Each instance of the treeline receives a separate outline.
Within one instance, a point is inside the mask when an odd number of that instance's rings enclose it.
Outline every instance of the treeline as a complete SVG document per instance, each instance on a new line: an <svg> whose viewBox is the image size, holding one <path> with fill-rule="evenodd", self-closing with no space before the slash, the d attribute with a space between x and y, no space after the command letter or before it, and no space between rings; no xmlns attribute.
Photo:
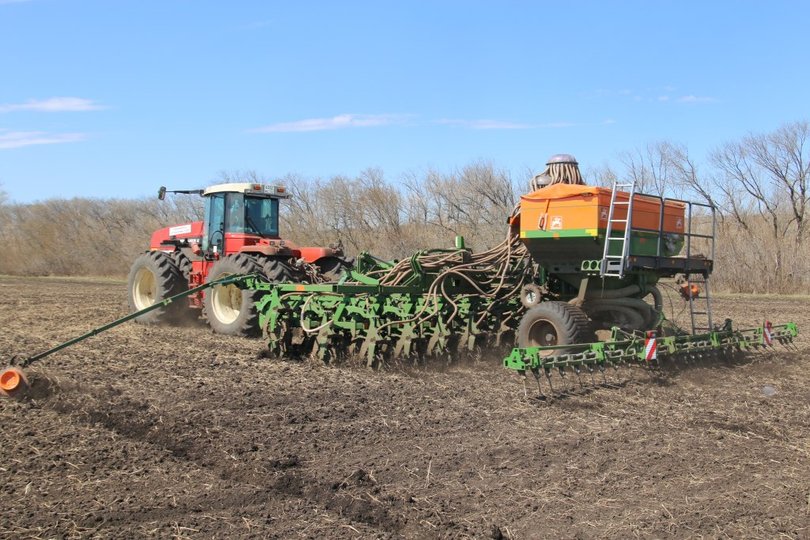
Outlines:
<svg viewBox="0 0 810 540"><path fill-rule="evenodd" d="M398 186L386 181L380 169L368 169L355 178L338 176L323 180L290 175L280 179L262 178L254 172L222 174L217 182L247 181L280 183L288 187L293 197L282 202L281 225L282 236L300 245L328 245L340 242L350 255L366 251L383 258L399 258L430 247L452 247L455 235L463 235L474 249L482 249L498 243L507 235L506 219L523 189L516 186L508 173L485 163L473 163L455 172L444 174L431 171L420 177L413 175ZM5 247L0 261L0 274L45 275L90 275L125 276L134 258L148 247L151 233L160 227L203 219L203 199L193 195L170 195L164 200L55 199L33 204L0 204L0 239Z"/></svg>
<svg viewBox="0 0 810 540"><path fill-rule="evenodd" d="M705 202L718 207L715 289L736 292L769 293L810 292L810 250L805 242L810 164L807 147L810 124L796 121L768 134L750 135L721 146L698 163L685 146L663 141L621 155L616 164L582 169L587 183L607 185L615 178L635 180L638 191ZM301 245L327 245L340 241L351 255L364 250L385 258L399 258L430 247L451 247L456 234L464 236L469 247L479 250L499 243L507 234L506 220L522 193L528 191L530 172L518 178L488 162L475 162L449 173L432 170L406 175L394 182L378 169L367 169L355 177L336 176L325 180L292 175L279 179L266 179L254 172L223 174L218 181L263 181L281 183L289 187L293 198L284 201L281 219L282 236ZM53 200L30 204L10 204L0 191L0 238L3 248L0 264L1 274L124 276L137 254L146 249L152 231L164 226L202 219L202 199L195 196L169 196L166 201L81 199Z"/></svg>
<svg viewBox="0 0 810 540"><path fill-rule="evenodd" d="M146 200L90 199L75 198L68 200L54 199L32 204L7 204L0 206L0 242L3 246L0 258L0 274L32 275L105 276L122 276L127 274L130 266L137 254L147 249L152 231L170 224L199 219L202 207L200 198L170 201Z"/></svg>

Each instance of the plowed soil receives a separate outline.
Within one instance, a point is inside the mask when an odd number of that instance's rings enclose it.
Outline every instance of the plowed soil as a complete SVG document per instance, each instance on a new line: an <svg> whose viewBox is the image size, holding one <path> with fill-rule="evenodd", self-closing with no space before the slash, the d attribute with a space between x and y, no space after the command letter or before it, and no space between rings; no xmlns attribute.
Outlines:
<svg viewBox="0 0 810 540"><path fill-rule="evenodd" d="M4 538L142 537L237 538L696 538L810 538L810 349L801 336L795 352L781 348L732 361L700 362L654 375L642 369L610 373L606 381L548 402L525 398L521 378L500 366L501 354L411 368L398 366L375 372L353 365L332 366L262 358L263 341L216 336L204 327L152 327L128 323L47 358L30 370L37 394L31 401L0 400L0 535ZM33 354L125 314L125 285L117 281L0 278L0 355L4 364L12 354ZM792 320L808 331L807 299L730 297L716 299L714 312L743 326Z"/></svg>

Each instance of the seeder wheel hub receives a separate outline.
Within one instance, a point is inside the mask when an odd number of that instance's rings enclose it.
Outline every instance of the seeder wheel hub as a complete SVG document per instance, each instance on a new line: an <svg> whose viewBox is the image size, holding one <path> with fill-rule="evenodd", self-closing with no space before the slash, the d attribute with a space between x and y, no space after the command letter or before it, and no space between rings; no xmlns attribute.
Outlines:
<svg viewBox="0 0 810 540"><path fill-rule="evenodd" d="M558 344L558 336L557 331L553 324L548 321L541 321L534 322L529 333L530 342L533 344L530 346L553 346Z"/></svg>

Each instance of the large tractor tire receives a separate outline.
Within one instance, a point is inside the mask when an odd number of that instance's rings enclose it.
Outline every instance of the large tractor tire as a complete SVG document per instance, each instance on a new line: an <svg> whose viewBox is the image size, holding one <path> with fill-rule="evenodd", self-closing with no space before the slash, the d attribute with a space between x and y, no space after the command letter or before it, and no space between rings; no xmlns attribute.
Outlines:
<svg viewBox="0 0 810 540"><path fill-rule="evenodd" d="M179 250L172 252L172 257L175 263L180 270L186 280L189 281L193 268L192 261L186 254Z"/></svg>
<svg viewBox="0 0 810 540"><path fill-rule="evenodd" d="M518 327L518 345L522 348L544 346L567 345L579 343L588 343L595 340L589 319L581 308L564 302L552 301L543 302L527 311L524 315ZM545 355L553 355L555 350L548 350Z"/></svg>
<svg viewBox="0 0 810 540"><path fill-rule="evenodd" d="M187 290L188 283L172 258L170 254L159 251L151 251L140 256L134 261L128 277L129 305L131 312L139 311L167 298L183 292ZM187 306L182 300L151 311L136 318L137 322L146 324L173 323L179 322L188 310Z"/></svg>
<svg viewBox="0 0 810 540"><path fill-rule="evenodd" d="M301 281L295 279L296 272L287 263L282 260L269 258L264 261L262 269L265 276L270 282L279 283L297 281Z"/></svg>
<svg viewBox="0 0 810 540"><path fill-rule="evenodd" d="M205 291L203 306L203 313L210 327L217 333L221 334L248 337L257 337L260 333L258 322L258 313L255 306L258 291L243 289L234 284L227 285L217 285ZM232 275L259 274L263 272L262 266L253 258L245 254L225 256L214 264L208 274L207 281L211 282Z"/></svg>
<svg viewBox="0 0 810 540"><path fill-rule="evenodd" d="M353 265L353 260L346 260L339 257L331 256L317 260L315 263L324 279L328 282L337 282L342 277L344 269L351 268Z"/></svg>

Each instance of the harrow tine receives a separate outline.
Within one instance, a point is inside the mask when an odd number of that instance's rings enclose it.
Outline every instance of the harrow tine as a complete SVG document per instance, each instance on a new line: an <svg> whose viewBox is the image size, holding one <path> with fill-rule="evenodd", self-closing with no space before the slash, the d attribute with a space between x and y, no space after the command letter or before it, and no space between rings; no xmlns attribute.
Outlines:
<svg viewBox="0 0 810 540"><path fill-rule="evenodd" d="M628 375L628 379L632 382L634 382L634 367L629 362L625 362L624 365L626 372Z"/></svg>
<svg viewBox="0 0 810 540"><path fill-rule="evenodd" d="M544 368L544 370L545 376L549 386L552 397L554 395L555 391L552 384L550 374L550 369L546 368Z"/></svg>
<svg viewBox="0 0 810 540"><path fill-rule="evenodd" d="M524 399L528 400L527 379L527 375L526 370L519 374L521 374L523 390L524 394Z"/></svg>
<svg viewBox="0 0 810 540"><path fill-rule="evenodd" d="M613 376L614 382L610 383L612 387L617 388L621 386L621 382L619 374L619 368L617 363L615 362L611 362L610 364L613 369Z"/></svg>
<svg viewBox="0 0 810 540"><path fill-rule="evenodd" d="M606 374L606 370L603 364L599 364L599 370L602 376L603 382L602 381L603 386L608 386L608 384Z"/></svg>
<svg viewBox="0 0 810 540"><path fill-rule="evenodd" d="M581 377L581 370L578 365L573 366L573 367L575 374L576 374L580 389L584 389L584 386Z"/></svg>
<svg viewBox="0 0 810 540"><path fill-rule="evenodd" d="M765 345L762 327L745 330L733 330L728 328L704 334L680 334L658 338L657 346L650 348L648 342L643 350L639 349L639 340L621 335L607 342L576 345L573 352L549 356L550 348L514 349L511 355L504 359L504 366L518 370L531 363L542 366L553 396L556 392L551 379L552 369L556 368L562 380L560 394L569 394L575 391L576 384L567 380L569 367L576 377L580 390L585 388L582 375L587 368L593 385L597 385L595 378L596 369L602 376L601 385L605 387L621 387L638 379L634 369L640 368L647 371L650 381L662 376L667 361L674 365L703 365L725 361L732 362L737 355L759 354L771 357L776 348L774 344ZM792 340L797 334L796 323L789 323L778 327L772 340L792 351L801 350ZM608 376L608 367L612 367L613 376ZM657 348L657 354L649 354ZM646 356L653 356L649 361Z"/></svg>
<svg viewBox="0 0 810 540"><path fill-rule="evenodd" d="M563 393L567 394L570 392L568 383L565 372L564 367L562 367L562 366L558 368L558 372L562 380L563 385L565 389Z"/></svg>

